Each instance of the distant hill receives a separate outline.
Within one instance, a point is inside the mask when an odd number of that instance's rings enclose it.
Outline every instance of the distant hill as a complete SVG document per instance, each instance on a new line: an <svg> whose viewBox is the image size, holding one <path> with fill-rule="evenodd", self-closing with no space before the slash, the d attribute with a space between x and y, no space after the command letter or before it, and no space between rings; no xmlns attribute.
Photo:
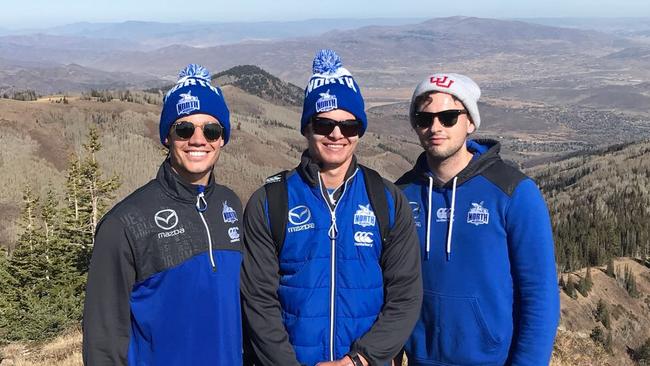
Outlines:
<svg viewBox="0 0 650 366"><path fill-rule="evenodd" d="M217 74L211 78L216 81L217 85L233 85L250 94L255 95L270 102L280 105L295 107L302 107L304 96L303 89L291 83L282 80L255 65L239 65Z"/></svg>

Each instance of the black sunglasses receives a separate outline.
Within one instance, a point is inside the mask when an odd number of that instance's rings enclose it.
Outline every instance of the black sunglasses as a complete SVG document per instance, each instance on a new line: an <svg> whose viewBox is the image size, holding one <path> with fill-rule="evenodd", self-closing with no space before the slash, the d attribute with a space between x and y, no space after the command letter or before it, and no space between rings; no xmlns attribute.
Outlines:
<svg viewBox="0 0 650 366"><path fill-rule="evenodd" d="M182 139L188 139L192 137L195 131L196 126L192 122L186 121L176 121L173 126L173 130L176 135L177 136ZM211 142L219 139L222 135L223 130L222 126L218 123L207 123L202 126L203 135L206 139Z"/></svg>
<svg viewBox="0 0 650 366"><path fill-rule="evenodd" d="M321 117L312 117L311 121L312 127L314 134L329 136L337 125L340 130L342 135L346 137L350 137L358 135L360 131L362 124L361 120L354 119L338 121L332 119Z"/></svg>
<svg viewBox="0 0 650 366"><path fill-rule="evenodd" d="M442 126L447 127L452 127L457 123L459 115L468 113L467 110L444 110L446 111L434 112L415 112L414 119L415 126L419 128L428 128L432 126L435 117L439 117L438 118Z"/></svg>

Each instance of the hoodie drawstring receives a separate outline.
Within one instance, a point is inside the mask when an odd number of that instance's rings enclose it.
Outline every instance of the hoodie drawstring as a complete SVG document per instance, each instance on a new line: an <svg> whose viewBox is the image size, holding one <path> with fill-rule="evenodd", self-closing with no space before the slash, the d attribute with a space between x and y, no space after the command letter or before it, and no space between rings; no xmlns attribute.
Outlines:
<svg viewBox="0 0 650 366"><path fill-rule="evenodd" d="M430 175L428 178L429 179L428 202L427 222L426 245L426 250L425 257L427 261L429 258L430 247L431 225L432 218L431 215L432 199L433 179Z"/></svg>
<svg viewBox="0 0 650 366"><path fill-rule="evenodd" d="M450 261L451 253L451 243L453 230L454 216L455 209L456 189L457 177L454 177L453 181L452 196L450 215L449 224L449 228L447 237L446 252L447 256L446 257L447 261Z"/></svg>
<svg viewBox="0 0 650 366"><path fill-rule="evenodd" d="M446 252L446 257L447 261L450 261L451 255L451 246L453 226L454 221L455 205L456 195L457 181L458 177L454 177L452 187L452 193L451 208L449 214L449 227L447 235ZM428 260L430 255L431 227L432 215L431 217L432 204L433 177L429 176L428 179L429 179L428 202L426 242L426 247L425 260Z"/></svg>
<svg viewBox="0 0 650 366"><path fill-rule="evenodd" d="M196 208L198 212L205 227L208 238L209 250L209 255L212 268L213 272L216 271L216 266L212 250L212 243L210 231L206 221L203 214L207 209L207 202L204 196L205 186L200 185L197 189L198 192L196 204Z"/></svg>

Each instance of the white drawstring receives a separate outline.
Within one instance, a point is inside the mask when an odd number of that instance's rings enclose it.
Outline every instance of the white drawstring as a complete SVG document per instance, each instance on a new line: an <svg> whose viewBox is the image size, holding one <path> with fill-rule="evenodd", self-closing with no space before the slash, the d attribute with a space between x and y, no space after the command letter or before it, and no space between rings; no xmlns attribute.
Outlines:
<svg viewBox="0 0 650 366"><path fill-rule="evenodd" d="M447 237L447 243L446 247L447 261L451 260L450 259L451 253L451 244L453 228L454 219L455 203L456 189L457 177L454 177L453 181L452 196L451 208L450 212L449 225L449 229Z"/></svg>
<svg viewBox="0 0 650 366"><path fill-rule="evenodd" d="M426 260L430 259L429 258L430 247L431 225L432 217L431 217L432 195L433 183L433 179L430 175L429 178L429 182L428 201L427 224L426 247Z"/></svg>
<svg viewBox="0 0 650 366"><path fill-rule="evenodd" d="M206 221L203 214L207 209L207 203L204 197L204 192L201 190L197 197L196 206L198 212L205 227L208 238L209 250L209 256L213 271L216 271L216 266L212 250L212 243L210 231Z"/></svg>

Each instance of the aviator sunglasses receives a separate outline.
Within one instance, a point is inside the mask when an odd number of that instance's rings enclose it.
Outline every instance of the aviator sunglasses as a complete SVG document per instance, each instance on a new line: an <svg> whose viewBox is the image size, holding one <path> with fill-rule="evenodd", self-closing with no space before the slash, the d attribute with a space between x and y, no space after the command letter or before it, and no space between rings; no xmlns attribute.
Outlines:
<svg viewBox="0 0 650 366"><path fill-rule="evenodd" d="M322 135L326 136L331 134L335 127L338 126L340 130L342 135L346 137L350 137L358 135L360 131L362 123L360 120L356 119L337 121L332 119L321 117L312 117L311 121L314 134Z"/></svg>
<svg viewBox="0 0 650 366"><path fill-rule="evenodd" d="M196 126L192 122L186 121L179 121L173 124L173 129L174 133L181 139L188 139L192 137L195 131ZM204 135L205 139L211 142L219 139L222 135L223 130L222 126L218 123L207 123L201 127Z"/></svg>
<svg viewBox="0 0 650 366"><path fill-rule="evenodd" d="M438 117L441 125L448 128L453 126L457 123L459 115L463 114L467 114L467 110L444 110L446 111L434 112L415 112L414 119L415 126L419 128L428 128L432 126L435 117Z"/></svg>

